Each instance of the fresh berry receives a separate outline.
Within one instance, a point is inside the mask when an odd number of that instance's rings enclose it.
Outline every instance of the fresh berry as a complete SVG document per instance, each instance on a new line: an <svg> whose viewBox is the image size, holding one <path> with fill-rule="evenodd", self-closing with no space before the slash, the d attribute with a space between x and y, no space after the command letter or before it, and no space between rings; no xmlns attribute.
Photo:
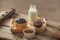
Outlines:
<svg viewBox="0 0 60 40"><path fill-rule="evenodd" d="M19 20L16 20L17 23L19 23Z"/></svg>
<svg viewBox="0 0 60 40"><path fill-rule="evenodd" d="M15 21L20 24L25 23L26 23L26 20L22 18L21 18L18 20Z"/></svg>

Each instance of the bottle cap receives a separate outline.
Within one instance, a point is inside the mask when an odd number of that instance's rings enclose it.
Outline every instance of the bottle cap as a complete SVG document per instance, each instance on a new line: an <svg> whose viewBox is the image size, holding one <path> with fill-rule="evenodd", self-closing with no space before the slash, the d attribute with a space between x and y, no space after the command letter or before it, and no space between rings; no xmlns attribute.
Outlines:
<svg viewBox="0 0 60 40"><path fill-rule="evenodd" d="M30 7L35 8L36 8L36 5L32 4L31 3Z"/></svg>

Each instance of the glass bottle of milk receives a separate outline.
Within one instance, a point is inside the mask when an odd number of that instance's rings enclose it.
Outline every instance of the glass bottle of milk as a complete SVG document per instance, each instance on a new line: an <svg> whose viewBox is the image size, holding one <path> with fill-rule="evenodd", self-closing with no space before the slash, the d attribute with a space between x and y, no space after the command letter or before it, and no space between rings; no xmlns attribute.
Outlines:
<svg viewBox="0 0 60 40"><path fill-rule="evenodd" d="M37 17L37 12L36 5L30 5L30 7L28 11L28 22L29 24L33 24L33 23Z"/></svg>

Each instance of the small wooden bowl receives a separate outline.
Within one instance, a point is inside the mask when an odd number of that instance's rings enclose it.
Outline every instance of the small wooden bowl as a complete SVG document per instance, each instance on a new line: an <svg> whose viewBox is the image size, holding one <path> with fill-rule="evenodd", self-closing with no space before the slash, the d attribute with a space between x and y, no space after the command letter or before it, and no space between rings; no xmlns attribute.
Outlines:
<svg viewBox="0 0 60 40"><path fill-rule="evenodd" d="M36 33L41 33L46 31L46 20L47 19L43 18L38 17L36 21L40 22L41 20L43 23L42 27L38 28L36 28Z"/></svg>
<svg viewBox="0 0 60 40"><path fill-rule="evenodd" d="M27 28L27 23L20 24L16 23L16 20L15 19L11 19L11 23L10 21L11 27L11 31L14 32L23 32L23 29Z"/></svg>

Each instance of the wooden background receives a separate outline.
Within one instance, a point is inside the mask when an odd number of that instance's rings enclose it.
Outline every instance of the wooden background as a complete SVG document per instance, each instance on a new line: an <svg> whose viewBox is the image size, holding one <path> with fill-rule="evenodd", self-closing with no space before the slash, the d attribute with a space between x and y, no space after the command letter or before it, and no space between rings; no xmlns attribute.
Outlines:
<svg viewBox="0 0 60 40"><path fill-rule="evenodd" d="M12 8L15 8L17 10L16 13L21 13L21 12L25 14L29 14L27 12L29 8L30 4L36 4L38 10L39 16L47 18L47 19L55 21L60 22L60 0L0 0L0 11L5 10Z"/></svg>

